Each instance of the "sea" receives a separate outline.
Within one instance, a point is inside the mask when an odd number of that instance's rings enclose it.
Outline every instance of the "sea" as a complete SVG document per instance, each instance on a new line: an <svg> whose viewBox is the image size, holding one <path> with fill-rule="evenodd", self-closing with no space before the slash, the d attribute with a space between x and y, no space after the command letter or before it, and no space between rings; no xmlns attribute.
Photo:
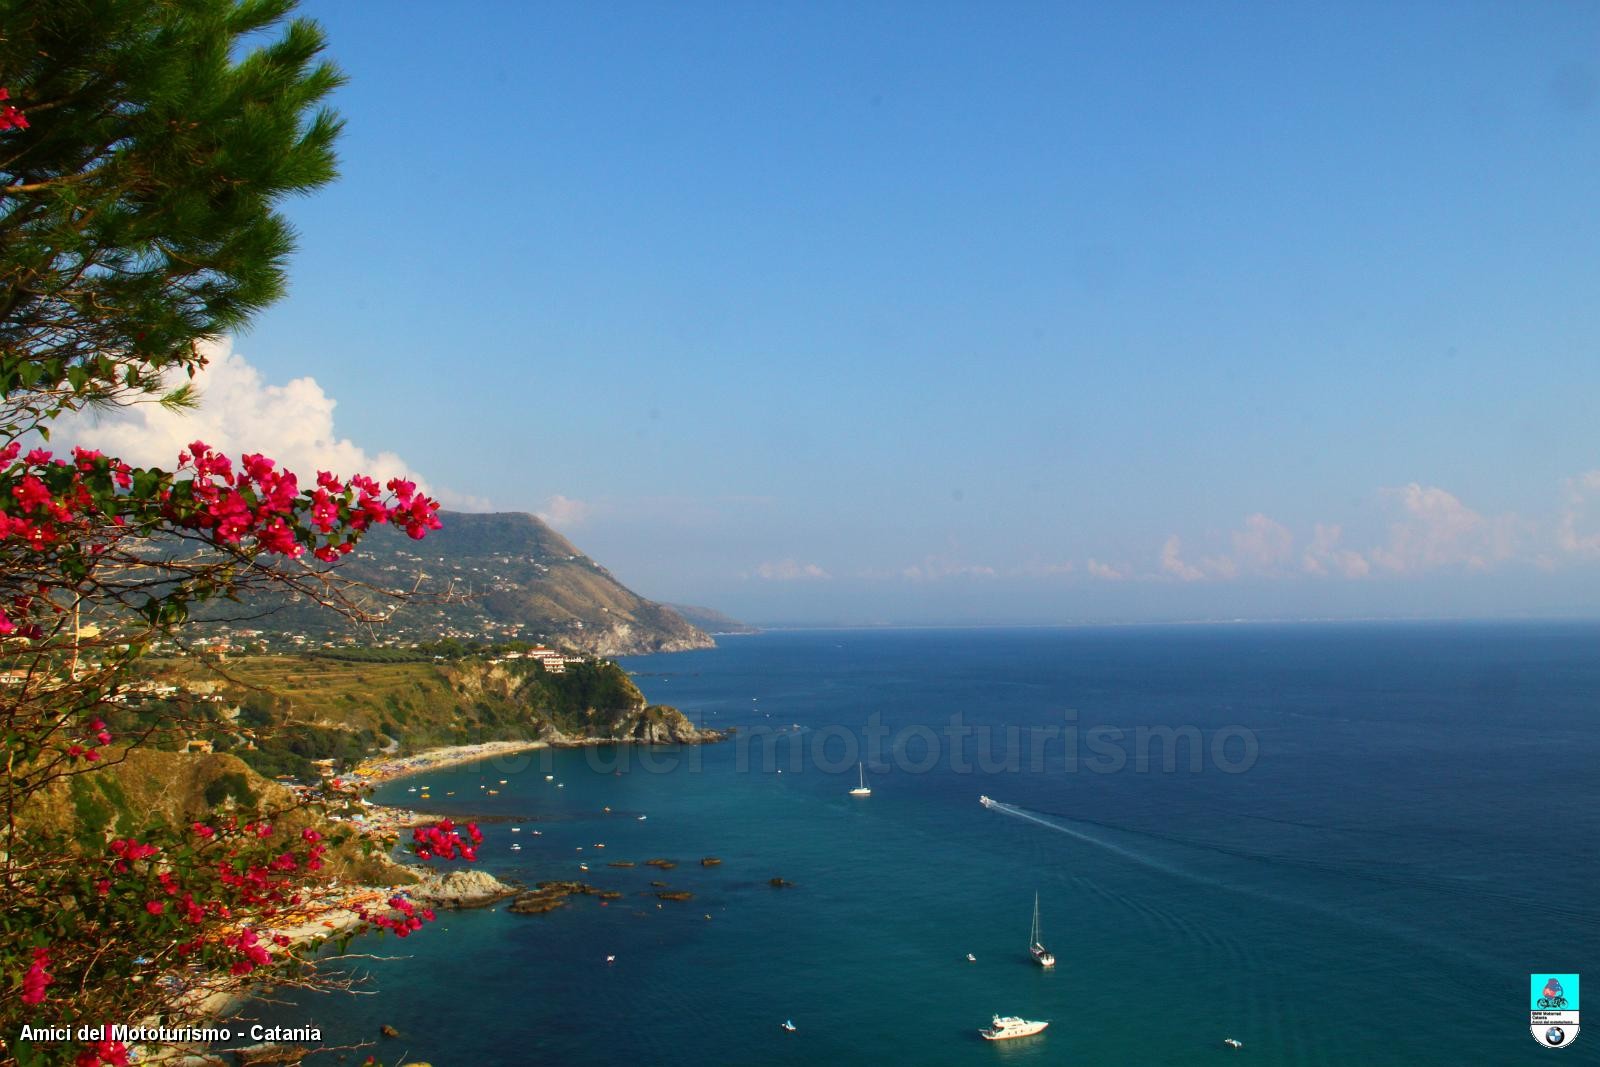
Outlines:
<svg viewBox="0 0 1600 1067"><path fill-rule="evenodd" d="M245 1013L275 1025L320 1027L325 1045L377 1044L316 1055L310 1064L425 1061L435 1067L531 1064L1224 1064L1346 1065L1600 1063L1600 1029L1557 1052L1538 1046L1524 1016L1532 974L1600 972L1600 624L1524 622L784 631L720 638L716 649L622 660L644 693L735 739L683 748L596 747L526 754L386 783L375 800L483 821L482 866L505 879L575 879L625 894L614 902L581 895L547 915L453 911L410 939L362 937L330 971L360 982L358 994L286 991ZM1050 1022L1040 1036L991 1044L978 1033L997 1014ZM1027 955L1036 898L1052 971ZM691 900L659 900L659 890L692 892ZM864 776L870 797L848 795Z"/></svg>

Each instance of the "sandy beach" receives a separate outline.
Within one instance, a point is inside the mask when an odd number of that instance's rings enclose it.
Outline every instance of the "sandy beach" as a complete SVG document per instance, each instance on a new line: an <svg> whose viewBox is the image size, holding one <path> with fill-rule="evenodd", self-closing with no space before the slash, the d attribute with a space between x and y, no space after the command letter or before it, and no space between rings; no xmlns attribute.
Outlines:
<svg viewBox="0 0 1600 1067"><path fill-rule="evenodd" d="M353 770L352 777L367 783L376 783L428 771L433 771L486 758L545 748L550 743L543 741L495 741L462 746L441 747L412 755L363 763Z"/></svg>

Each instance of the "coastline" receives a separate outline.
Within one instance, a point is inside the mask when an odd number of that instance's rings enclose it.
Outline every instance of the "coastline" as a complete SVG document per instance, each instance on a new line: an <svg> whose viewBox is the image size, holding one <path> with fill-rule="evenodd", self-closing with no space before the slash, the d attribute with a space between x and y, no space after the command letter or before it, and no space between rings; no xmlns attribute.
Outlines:
<svg viewBox="0 0 1600 1067"><path fill-rule="evenodd" d="M413 775L460 765L495 756L507 755L549 747L550 742L541 740L484 742L461 746L448 746L431 749L411 755L360 764L351 772L351 776L367 784L375 784Z"/></svg>

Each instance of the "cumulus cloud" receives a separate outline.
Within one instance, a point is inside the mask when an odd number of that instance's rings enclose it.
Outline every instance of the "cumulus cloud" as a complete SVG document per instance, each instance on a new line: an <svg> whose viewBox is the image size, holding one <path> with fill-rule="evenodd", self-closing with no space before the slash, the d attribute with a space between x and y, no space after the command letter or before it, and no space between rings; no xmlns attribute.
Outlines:
<svg viewBox="0 0 1600 1067"><path fill-rule="evenodd" d="M1234 579L1242 575L1275 576L1280 574L1292 551L1293 535L1286 527L1263 514L1257 513L1246 517L1242 528L1231 535L1232 552L1206 556L1193 563L1183 558L1181 537L1175 533L1168 536L1161 549L1159 564L1161 573L1184 582Z"/></svg>
<svg viewBox="0 0 1600 1067"><path fill-rule="evenodd" d="M754 574L757 578L768 581L793 581L826 580L832 577L828 572L816 563L803 563L792 558L776 561L764 562L755 568Z"/></svg>
<svg viewBox="0 0 1600 1067"><path fill-rule="evenodd" d="M209 362L193 379L200 396L196 410L173 412L149 402L103 412L81 412L58 419L52 426L52 444L94 447L140 466L175 467L179 452L196 439L226 453L261 452L308 481L321 469L345 476L363 472L381 480L402 475L429 487L401 457L391 451L369 452L348 438L338 437L334 427L335 402L311 376L294 379L282 385L270 384L244 357L233 352L228 340L203 346Z"/></svg>
<svg viewBox="0 0 1600 1067"><path fill-rule="evenodd" d="M1592 470L1568 480L1566 487L1566 502L1556 530L1557 545L1566 553L1586 557L1600 556L1600 524L1595 523L1596 500L1600 498L1600 470ZM1587 533L1581 528L1590 527Z"/></svg>
<svg viewBox="0 0 1600 1067"><path fill-rule="evenodd" d="M1361 578L1371 573L1371 565L1361 553L1341 546L1343 531L1340 525L1317 523L1312 539L1302 556L1302 569L1308 573L1320 576L1336 574L1349 578Z"/></svg>
<svg viewBox="0 0 1600 1067"><path fill-rule="evenodd" d="M1181 540L1177 534L1171 534L1162 547L1160 562L1162 572L1186 582L1201 581L1207 576L1201 569L1185 562L1181 557Z"/></svg>
<svg viewBox="0 0 1600 1067"><path fill-rule="evenodd" d="M1403 516L1390 526L1388 544L1372 549L1367 555L1374 564L1394 572L1408 572L1453 566L1482 570L1511 557L1516 550L1519 531L1525 524L1511 514L1489 518L1470 508L1445 489L1412 483L1407 486L1385 490L1385 496L1399 503Z"/></svg>
<svg viewBox="0 0 1600 1067"><path fill-rule="evenodd" d="M549 498L542 509L536 513L539 518L551 526L560 529L570 529L580 525L588 519L593 509L591 505L585 501L557 494Z"/></svg>
<svg viewBox="0 0 1600 1067"><path fill-rule="evenodd" d="M1294 538L1289 529L1262 513L1255 513L1246 517L1243 528L1232 535L1233 557L1241 570L1259 574L1274 574L1280 572L1291 557Z"/></svg>
<svg viewBox="0 0 1600 1067"><path fill-rule="evenodd" d="M1086 564L1086 570L1089 575L1100 580L1113 581L1119 581L1127 579L1131 574L1131 568L1126 565L1107 564L1090 557Z"/></svg>

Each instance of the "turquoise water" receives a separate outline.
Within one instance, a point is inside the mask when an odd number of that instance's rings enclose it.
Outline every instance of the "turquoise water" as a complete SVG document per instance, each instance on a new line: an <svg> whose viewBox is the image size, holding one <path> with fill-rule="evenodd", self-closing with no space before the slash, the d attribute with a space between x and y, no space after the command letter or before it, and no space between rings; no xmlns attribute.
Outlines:
<svg viewBox="0 0 1600 1067"><path fill-rule="evenodd" d="M1543 1057L1522 1017L1529 973L1592 971L1597 939L1600 626L1531 624L776 633L724 639L718 650L624 660L647 695L714 726L741 726L747 740L702 748L565 750L390 783L379 800L416 803L407 786L427 781L439 813L524 819L486 824L485 866L523 881L576 877L629 895L608 906L584 897L546 916L461 911L406 942L361 940L356 949L407 958L359 965L378 993L363 998L294 995L286 1005L256 1010L278 1024L319 1024L330 1042L373 1039L384 1022L403 1031L376 1051L437 1064L766 1063L1206 1063L1240 1055L1271 1064L1513 1063ZM1141 769L1133 732L1139 727L1194 728L1200 767L1181 744L1169 771L1156 741ZM989 1045L976 1035L994 1012L1052 1021L1040 1037ZM1043 973L1024 954L1035 891L1058 968ZM887 739L867 760L873 796L856 800L854 740L872 728ZM1030 727L1077 728L1077 743L1030 744ZM606 860L677 859L674 870L605 868ZM657 902L652 878L696 894L687 902ZM1593 1038L1557 1054L1572 1062L1597 1062ZM781 728L770 762L757 735Z"/></svg>

